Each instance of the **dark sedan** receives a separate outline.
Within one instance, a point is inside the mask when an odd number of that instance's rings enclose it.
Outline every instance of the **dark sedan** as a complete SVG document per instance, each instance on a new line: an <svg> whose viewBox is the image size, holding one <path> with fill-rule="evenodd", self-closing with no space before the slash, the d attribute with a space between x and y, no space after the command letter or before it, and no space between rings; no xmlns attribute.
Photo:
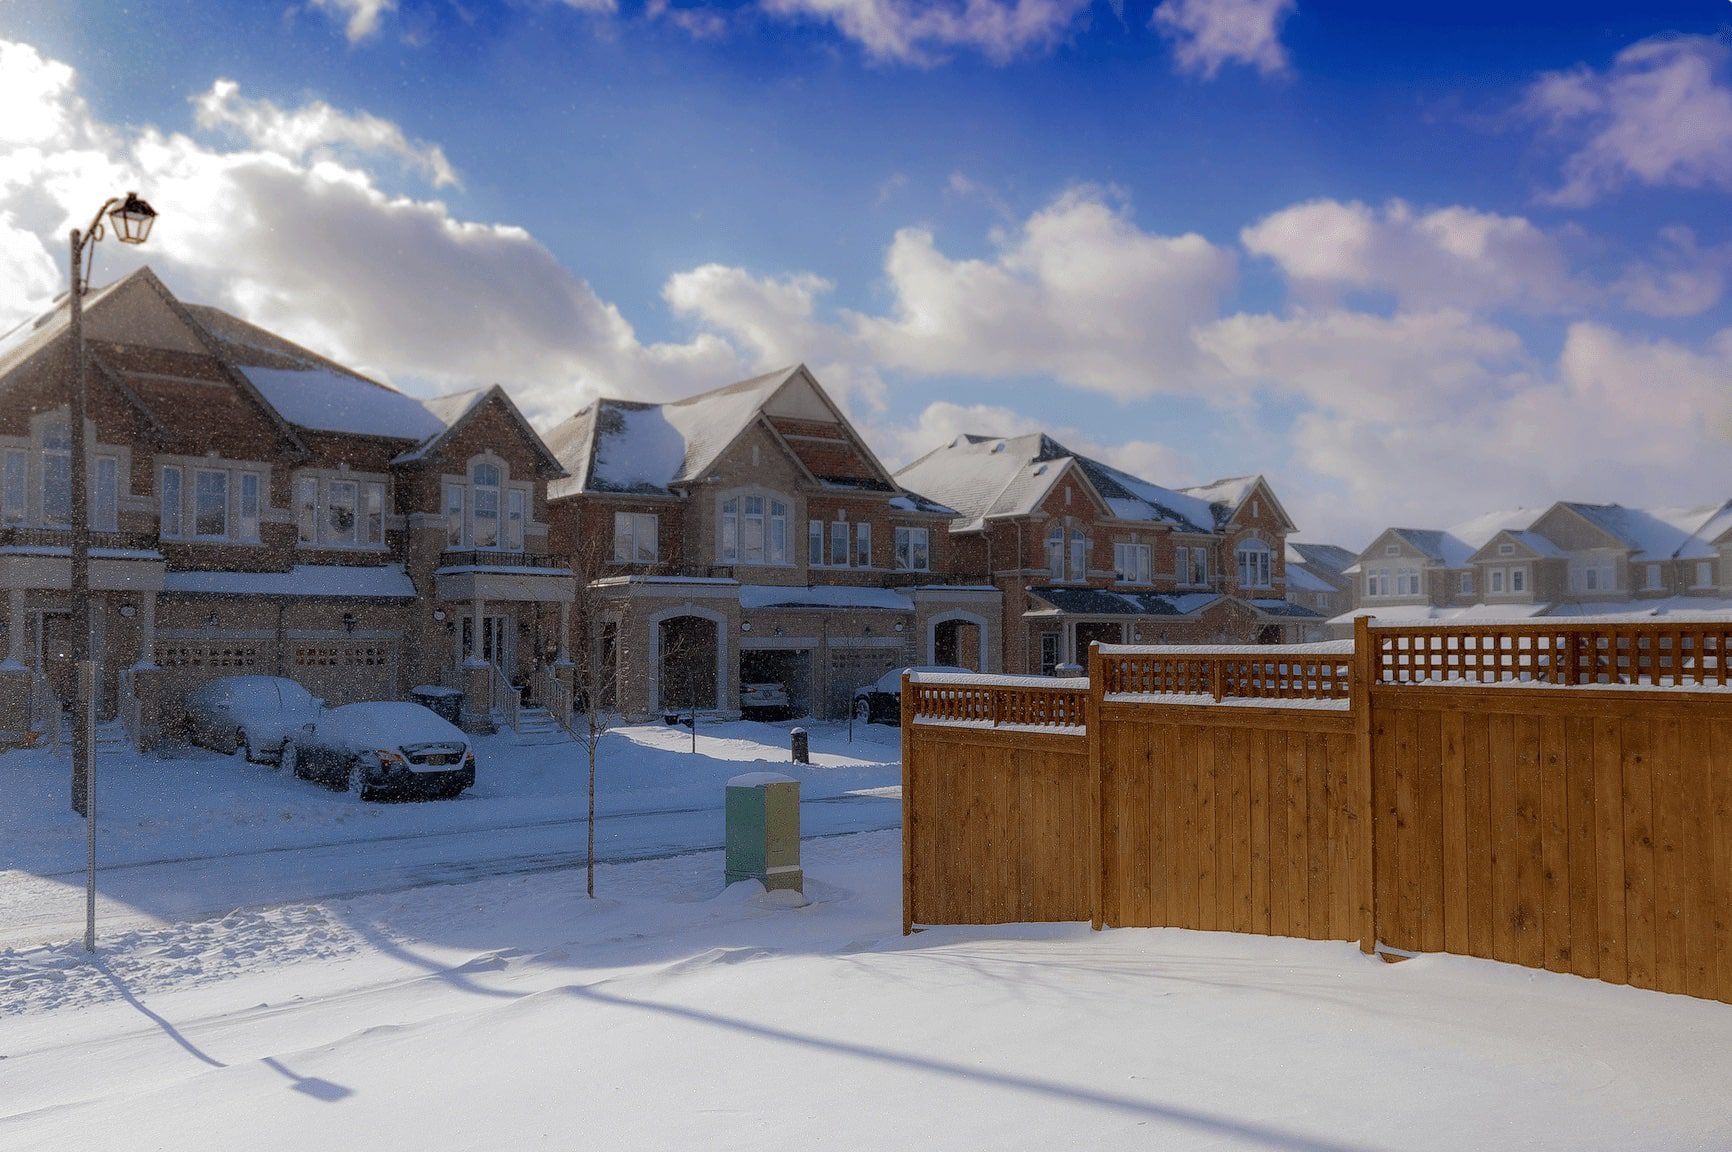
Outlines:
<svg viewBox="0 0 1732 1152"><path fill-rule="evenodd" d="M901 715L900 691L903 672L938 673L969 673L968 669L952 666L912 666L905 668L898 668L887 672L872 684L856 690L853 699L853 714L856 721L863 723L899 724Z"/></svg>
<svg viewBox="0 0 1732 1152"><path fill-rule="evenodd" d="M280 763L299 777L321 780L333 788L346 789L359 800L386 794L426 797L453 797L475 782L475 756L464 732L420 704L405 702L370 702L347 705L324 711L284 741Z"/></svg>

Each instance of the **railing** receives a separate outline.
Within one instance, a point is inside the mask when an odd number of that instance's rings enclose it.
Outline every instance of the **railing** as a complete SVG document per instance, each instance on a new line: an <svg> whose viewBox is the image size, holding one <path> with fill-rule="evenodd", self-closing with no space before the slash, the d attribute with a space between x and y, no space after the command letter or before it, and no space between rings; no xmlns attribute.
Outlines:
<svg viewBox="0 0 1732 1152"><path fill-rule="evenodd" d="M1216 701L1240 699L1300 700L1346 700L1351 692L1352 642L1330 644L1196 648L1181 646L1101 646L1102 691L1107 695L1157 695L1206 696Z"/></svg>
<svg viewBox="0 0 1732 1152"><path fill-rule="evenodd" d="M484 566L489 567L570 569L570 563L568 557L551 555L533 554L520 551L498 551L482 549L443 550L440 557L440 567Z"/></svg>
<svg viewBox="0 0 1732 1152"><path fill-rule="evenodd" d="M135 749L141 748L143 707L135 692L133 669L122 669L118 674L118 688L117 713L130 745Z"/></svg>
<svg viewBox="0 0 1732 1152"><path fill-rule="evenodd" d="M66 528L29 527L0 527L0 547L55 549L71 549L71 530ZM151 534L113 531L92 531L90 541L90 548L135 551L154 551L158 546L158 538Z"/></svg>
<svg viewBox="0 0 1732 1152"><path fill-rule="evenodd" d="M570 729L573 709L573 699L571 691L560 677L554 665L544 665L537 671L537 694L543 706L562 727Z"/></svg>
<svg viewBox="0 0 1732 1152"><path fill-rule="evenodd" d="M490 665L491 710L508 727L514 732L520 729L522 706L522 690L514 685L498 664Z"/></svg>
<svg viewBox="0 0 1732 1152"><path fill-rule="evenodd" d="M960 675L942 677L914 674L907 685L912 718L917 722L938 723L966 723L997 727L1046 728L1081 731L1084 727L1087 696L1086 682L1075 679L1055 680L1050 678L997 676L976 678Z"/></svg>
<svg viewBox="0 0 1732 1152"><path fill-rule="evenodd" d="M1527 683L1578 686L1609 685L1646 685L1656 687L1724 687L1730 684L1727 661L1732 649L1732 623L1686 623L1667 625L1645 622L1639 625L1541 624L1451 626L1443 628L1371 626L1373 683L1377 684L1482 683Z"/></svg>
<svg viewBox="0 0 1732 1152"><path fill-rule="evenodd" d="M31 690L31 726L35 731L48 732L53 750L57 755L61 749L63 710L62 703L52 690L46 675L38 672L32 677Z"/></svg>

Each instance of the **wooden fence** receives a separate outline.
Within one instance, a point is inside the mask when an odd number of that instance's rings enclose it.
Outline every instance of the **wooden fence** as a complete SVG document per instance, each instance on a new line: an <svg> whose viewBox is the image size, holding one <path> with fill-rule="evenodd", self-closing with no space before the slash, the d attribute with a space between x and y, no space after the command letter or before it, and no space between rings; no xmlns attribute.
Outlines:
<svg viewBox="0 0 1732 1152"><path fill-rule="evenodd" d="M1390 952L1448 951L1732 1002L1732 696L1725 654L1732 652L1732 626L1705 624L1380 628L1361 621L1352 644L1216 650L1094 647L1085 683L976 677L951 685L916 676L904 689L905 930L917 924L1090 918L1096 926L1171 926L1350 940Z"/></svg>

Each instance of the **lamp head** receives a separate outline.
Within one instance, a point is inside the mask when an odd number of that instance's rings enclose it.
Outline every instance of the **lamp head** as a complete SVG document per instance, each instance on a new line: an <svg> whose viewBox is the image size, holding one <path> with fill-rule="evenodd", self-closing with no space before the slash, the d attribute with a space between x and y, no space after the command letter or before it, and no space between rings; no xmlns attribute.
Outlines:
<svg viewBox="0 0 1732 1152"><path fill-rule="evenodd" d="M109 216L118 239L127 244L142 244L148 237L157 215L156 211L145 201L137 197L136 193L129 192L124 202L110 211Z"/></svg>

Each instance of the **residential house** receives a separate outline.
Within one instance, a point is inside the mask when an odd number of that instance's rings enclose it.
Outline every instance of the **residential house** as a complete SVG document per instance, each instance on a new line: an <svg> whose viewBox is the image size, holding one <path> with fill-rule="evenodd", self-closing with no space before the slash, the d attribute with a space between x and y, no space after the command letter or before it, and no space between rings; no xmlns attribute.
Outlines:
<svg viewBox="0 0 1732 1152"><path fill-rule="evenodd" d="M893 668L913 663L957 664L985 671L998 670L998 591L958 583L955 547L943 529L956 513L909 490L888 472L807 368L797 365L664 405L605 398L586 407L550 432L549 440L567 475L549 486L558 547L573 553L584 600L578 632L593 639L582 648L603 706L629 714L666 714L689 709L737 714L742 684L773 682L785 686L795 712L820 716L846 715L855 690Z"/></svg>
<svg viewBox="0 0 1732 1152"><path fill-rule="evenodd" d="M485 723L495 692L516 681L536 691L559 659L574 583L565 562L549 559L546 484L563 470L502 389L494 387L425 404L237 317L179 300L145 268L85 297L94 651L100 670L99 715L124 720L143 744L176 727L187 691L220 674L256 673L292 676L328 702L399 697L415 684L442 683L465 689L470 720ZM0 672L0 728L15 733L44 724L71 694L69 403L71 353L65 303L0 339L0 588L5 592L7 660Z"/></svg>
<svg viewBox="0 0 1732 1152"><path fill-rule="evenodd" d="M1353 605L1353 577L1346 571L1359 559L1351 550L1335 545L1290 541L1286 543L1285 568L1288 601L1316 613L1321 619L1304 626L1300 638L1309 641L1325 639L1325 621L1348 610Z"/></svg>
<svg viewBox="0 0 1732 1152"><path fill-rule="evenodd" d="M956 510L947 530L960 576L988 583L1002 592L1003 665L1007 671L1044 673L1084 659L1091 642L1280 642L1324 618L1286 597L1285 539L1294 526L1262 476L1241 477L1191 489L1166 489L1070 450L1049 436L1037 433L1016 437L963 435L900 470L897 480Z"/></svg>

